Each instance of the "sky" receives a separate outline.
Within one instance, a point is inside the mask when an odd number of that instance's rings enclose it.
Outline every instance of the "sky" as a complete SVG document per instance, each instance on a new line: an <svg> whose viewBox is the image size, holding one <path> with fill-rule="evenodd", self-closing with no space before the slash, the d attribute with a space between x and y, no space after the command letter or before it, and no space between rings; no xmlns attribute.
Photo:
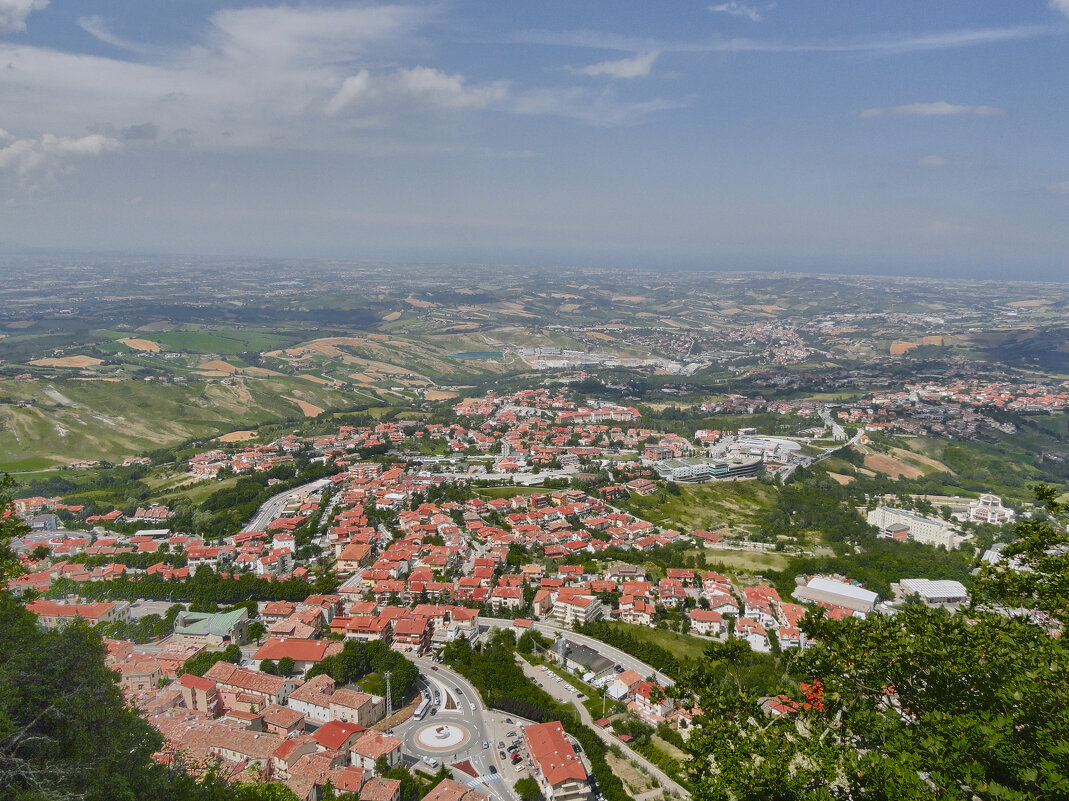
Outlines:
<svg viewBox="0 0 1069 801"><path fill-rule="evenodd" d="M188 0L0 0L0 246L203 255L519 265L583 265L816 271L1069 280L1069 0L868 0L821 0L445 2L302 2L289 5Z"/></svg>

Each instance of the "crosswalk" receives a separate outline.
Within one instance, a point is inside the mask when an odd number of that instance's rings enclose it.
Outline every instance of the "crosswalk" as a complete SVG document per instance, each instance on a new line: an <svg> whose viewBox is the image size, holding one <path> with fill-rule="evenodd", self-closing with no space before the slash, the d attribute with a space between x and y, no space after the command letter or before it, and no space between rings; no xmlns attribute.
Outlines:
<svg viewBox="0 0 1069 801"><path fill-rule="evenodd" d="M481 783L488 783L501 780L501 773L487 773L465 781L464 784L473 788L477 787Z"/></svg>

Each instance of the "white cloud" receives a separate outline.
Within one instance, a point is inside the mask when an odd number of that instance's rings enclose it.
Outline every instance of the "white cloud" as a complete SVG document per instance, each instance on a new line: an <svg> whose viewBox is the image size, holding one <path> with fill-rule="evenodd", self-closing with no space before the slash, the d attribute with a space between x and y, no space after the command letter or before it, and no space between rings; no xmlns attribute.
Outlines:
<svg viewBox="0 0 1069 801"><path fill-rule="evenodd" d="M918 160L918 165L924 167L932 169L939 169L947 166L947 161L943 156L937 155L927 155Z"/></svg>
<svg viewBox="0 0 1069 801"><path fill-rule="evenodd" d="M100 16L94 15L93 16L80 18L77 24L85 31L98 40L106 44L135 53L147 53L149 49L140 44L121 37L112 32L105 21Z"/></svg>
<svg viewBox="0 0 1069 801"><path fill-rule="evenodd" d="M724 13L733 16L746 18L753 22L762 22L763 16L754 8L736 0L731 1L709 6L709 11L717 13Z"/></svg>
<svg viewBox="0 0 1069 801"><path fill-rule="evenodd" d="M49 0L0 0L0 34L26 30L26 18L34 11L44 9L48 4Z"/></svg>
<svg viewBox="0 0 1069 801"><path fill-rule="evenodd" d="M648 76L655 62L661 53L658 49L635 57L611 61L606 61L579 68L567 67L569 71L575 74L590 76L608 76L612 78L627 79Z"/></svg>
<svg viewBox="0 0 1069 801"><path fill-rule="evenodd" d="M365 69L346 79L324 108L328 116L336 116L343 111L356 110L375 111L417 106L434 107L444 109L480 109L505 98L508 89L503 82L471 87L466 84L464 77L458 74L450 75L436 69L425 67L416 67L374 77Z"/></svg>
<svg viewBox="0 0 1069 801"><path fill-rule="evenodd" d="M625 102L618 100L612 92L608 91L595 94L578 87L532 89L517 95L511 105L516 113L527 115L545 115L566 117L601 126L616 126L637 124L650 114L682 107L682 103L659 98L636 102Z"/></svg>
<svg viewBox="0 0 1069 801"><path fill-rule="evenodd" d="M1059 11L1069 17L1069 0L1050 0L1050 7L1054 10Z"/></svg>
<svg viewBox="0 0 1069 801"><path fill-rule="evenodd" d="M78 138L61 137L46 133L38 138L28 138L18 139L0 128L0 170L9 169L24 178L32 173L42 172L50 176L61 169L72 159L96 157L121 150L123 146L120 141L100 134L94 134Z"/></svg>
<svg viewBox="0 0 1069 801"><path fill-rule="evenodd" d="M945 101L940 101L929 103L918 103L889 107L881 107L865 109L860 114L861 118L869 119L902 116L974 116L983 117L1000 115L1004 113L1003 109L984 105L972 106L952 104Z"/></svg>

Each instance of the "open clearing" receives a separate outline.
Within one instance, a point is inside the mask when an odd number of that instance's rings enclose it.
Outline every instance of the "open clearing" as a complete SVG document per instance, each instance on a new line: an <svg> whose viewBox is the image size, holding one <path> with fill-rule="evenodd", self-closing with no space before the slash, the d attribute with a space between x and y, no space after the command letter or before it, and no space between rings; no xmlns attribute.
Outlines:
<svg viewBox="0 0 1069 801"><path fill-rule="evenodd" d="M227 443L246 441L254 438L257 436L257 432L249 430L244 430L240 431L233 431L215 438L215 441Z"/></svg>
<svg viewBox="0 0 1069 801"><path fill-rule="evenodd" d="M841 485L847 485L851 483L855 480L856 477L832 472L828 472L828 476Z"/></svg>
<svg viewBox="0 0 1069 801"><path fill-rule="evenodd" d="M316 417L322 413L323 413L324 409L320 407L302 400L288 396L283 396L283 398L297 405L306 417Z"/></svg>
<svg viewBox="0 0 1069 801"><path fill-rule="evenodd" d="M615 629L625 632L636 639L650 642L668 650L680 656L695 659L701 659L708 644L706 640L690 635L681 634L664 629L658 629L618 622L609 624Z"/></svg>
<svg viewBox="0 0 1069 801"><path fill-rule="evenodd" d="M735 571L758 573L765 571L779 571L785 569L788 564L788 557L777 553L763 551L733 550L714 548L706 548L704 554L708 565L719 564L730 570ZM697 554L699 550L695 549L687 552Z"/></svg>
<svg viewBox="0 0 1069 801"><path fill-rule="evenodd" d="M158 352L162 349L159 344L151 340L134 338L124 338L117 341L123 344L138 351L153 352Z"/></svg>
<svg viewBox="0 0 1069 801"><path fill-rule="evenodd" d="M53 358L45 358L29 362L29 364L36 366L85 368L92 367L102 364L102 360L87 356L76 356Z"/></svg>
<svg viewBox="0 0 1069 801"><path fill-rule="evenodd" d="M312 374L299 374L298 377L317 383L325 385L332 385L334 382Z"/></svg>
<svg viewBox="0 0 1069 801"><path fill-rule="evenodd" d="M435 390L427 390L424 394L426 400L432 401L453 399L459 396L457 392L433 389Z"/></svg>
<svg viewBox="0 0 1069 801"><path fill-rule="evenodd" d="M232 374L238 372L238 368L222 360L213 360L201 364L198 368L205 370L218 372L226 374Z"/></svg>
<svg viewBox="0 0 1069 801"><path fill-rule="evenodd" d="M904 477L909 478L917 478L923 475L923 471L890 456L882 454L867 454L863 460L866 467L894 478Z"/></svg>

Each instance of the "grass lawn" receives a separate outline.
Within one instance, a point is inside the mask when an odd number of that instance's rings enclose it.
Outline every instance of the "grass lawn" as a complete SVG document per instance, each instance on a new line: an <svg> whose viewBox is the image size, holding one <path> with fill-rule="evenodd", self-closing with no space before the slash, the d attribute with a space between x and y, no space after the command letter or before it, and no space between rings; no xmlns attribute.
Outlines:
<svg viewBox="0 0 1069 801"><path fill-rule="evenodd" d="M528 495L548 492L544 488L538 487L514 486L502 486L500 487L474 487L475 493L481 497L495 499L506 498L511 498L518 495Z"/></svg>
<svg viewBox="0 0 1069 801"><path fill-rule="evenodd" d="M669 525L687 533L695 529L714 530L724 525L739 525L752 522L756 513L772 505L775 494L775 487L754 480L679 485L681 494L676 496L662 490L644 498L635 494L618 505L637 516L655 523Z"/></svg>
<svg viewBox="0 0 1069 801"><path fill-rule="evenodd" d="M790 561L788 557L774 552L739 550L729 550L706 548L704 552L708 569L715 569L718 564L731 571L752 572L761 572L766 570L777 571L785 569ZM701 551L698 549L687 550L687 555L696 555Z"/></svg>
<svg viewBox="0 0 1069 801"><path fill-rule="evenodd" d="M667 630L634 625L620 622L612 622L611 626L638 639L650 642L672 652L678 656L696 659L701 659L708 644L706 640L693 636Z"/></svg>

